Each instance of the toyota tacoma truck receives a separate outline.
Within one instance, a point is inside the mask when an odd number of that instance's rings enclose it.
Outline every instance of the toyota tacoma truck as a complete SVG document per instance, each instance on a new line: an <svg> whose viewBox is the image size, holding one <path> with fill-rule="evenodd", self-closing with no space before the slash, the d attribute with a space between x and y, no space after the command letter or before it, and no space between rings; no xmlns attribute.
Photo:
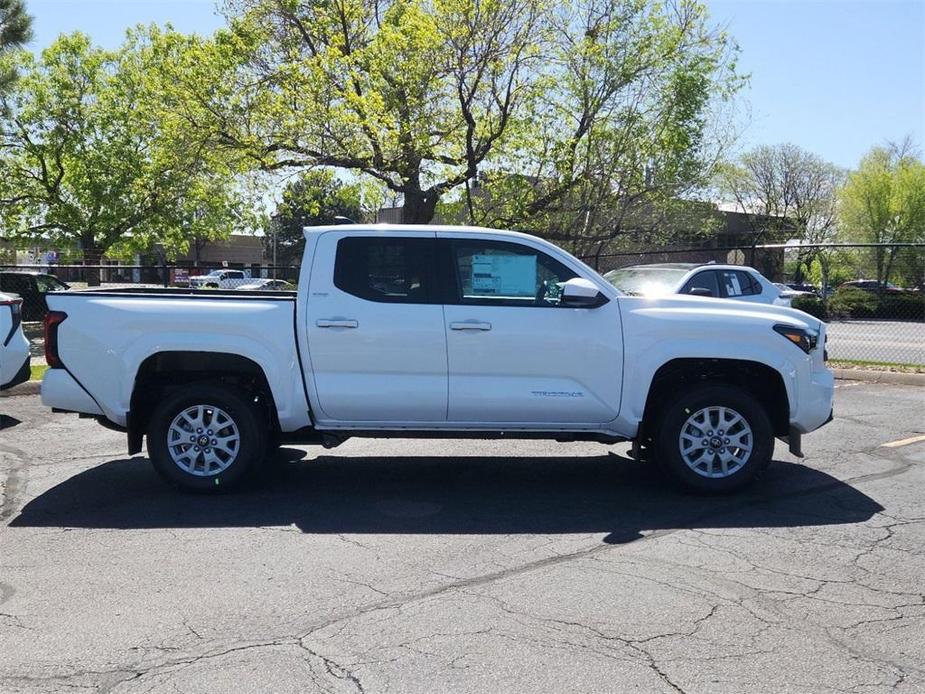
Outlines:
<svg viewBox="0 0 925 694"><path fill-rule="evenodd" d="M75 291L50 294L46 330L47 371L42 384L42 401L58 411L75 412L127 433L128 453L139 453L146 438L148 457L164 479L195 491L226 489L260 468L271 447L288 443L336 446L351 437L538 438L561 441L633 442L632 455L658 463L676 482L698 491L728 493L754 480L770 462L776 437L801 456L801 437L831 420L834 376L825 363L825 325L807 314L790 308L692 296L638 297L625 295L581 261L544 240L520 233L479 228L397 225L309 227L297 293L152 289Z"/></svg>

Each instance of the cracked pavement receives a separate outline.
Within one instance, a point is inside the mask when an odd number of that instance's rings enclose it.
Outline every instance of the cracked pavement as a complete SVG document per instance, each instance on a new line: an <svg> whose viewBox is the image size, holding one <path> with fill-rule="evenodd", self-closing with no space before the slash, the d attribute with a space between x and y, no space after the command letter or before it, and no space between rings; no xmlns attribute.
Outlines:
<svg viewBox="0 0 925 694"><path fill-rule="evenodd" d="M798 463L778 444L776 461L752 490L727 498L685 496L666 487L655 471L626 457L627 446L539 442L352 440L337 449L285 448L273 476L255 489L214 498L182 494L163 485L143 457L126 457L124 436L70 415L50 414L34 396L0 397L0 655L0 693L111 692L115 694L221 692L498 692L922 692L925 680L925 441L890 449L881 444L925 433L925 389L838 382L835 422L803 440L807 458Z"/></svg>

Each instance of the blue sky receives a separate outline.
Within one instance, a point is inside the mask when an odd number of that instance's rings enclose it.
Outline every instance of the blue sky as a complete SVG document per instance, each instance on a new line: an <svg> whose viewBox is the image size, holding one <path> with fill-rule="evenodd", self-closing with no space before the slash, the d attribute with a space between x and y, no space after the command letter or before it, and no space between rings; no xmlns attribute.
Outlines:
<svg viewBox="0 0 925 694"><path fill-rule="evenodd" d="M853 167L871 146L910 135L925 149L925 0L706 0L715 21L726 27L742 46L741 68L753 76L745 98L751 115L738 147L793 142L843 167ZM37 50L50 42L60 33L81 29L99 44L110 48L119 44L126 28L137 23L170 22L179 30L209 33L222 23L212 0L26 0L35 22Z"/></svg>

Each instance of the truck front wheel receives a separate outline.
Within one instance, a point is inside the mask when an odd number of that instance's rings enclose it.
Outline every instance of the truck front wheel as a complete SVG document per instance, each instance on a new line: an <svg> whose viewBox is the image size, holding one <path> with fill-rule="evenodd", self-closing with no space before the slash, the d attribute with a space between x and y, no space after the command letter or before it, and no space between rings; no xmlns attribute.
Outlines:
<svg viewBox="0 0 925 694"><path fill-rule="evenodd" d="M217 492L232 487L261 462L266 448L266 427L261 425L257 410L245 394L223 385L207 383L195 383L175 391L161 401L150 417L147 435L147 444L149 456L156 470L168 481L188 490Z"/></svg>
<svg viewBox="0 0 925 694"><path fill-rule="evenodd" d="M770 420L762 405L746 391L733 385L703 385L693 386L664 407L657 427L657 461L672 479L691 490L708 493L727 493L735 491L752 482L768 465L773 454L773 436Z"/></svg>

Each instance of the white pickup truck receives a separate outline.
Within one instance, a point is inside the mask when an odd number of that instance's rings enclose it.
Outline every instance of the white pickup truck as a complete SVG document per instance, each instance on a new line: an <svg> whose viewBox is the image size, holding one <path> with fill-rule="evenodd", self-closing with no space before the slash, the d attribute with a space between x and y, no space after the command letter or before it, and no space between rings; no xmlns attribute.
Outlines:
<svg viewBox="0 0 925 694"><path fill-rule="evenodd" d="M103 425L127 431L129 453L140 453L144 436L153 466L168 480L188 489L213 490L233 485L261 466L269 447L285 443L338 445L350 437L539 438L561 441L633 442L633 455L657 462L674 480L699 491L730 492L753 480L771 460L775 436L800 455L801 435L824 425L832 417L833 375L824 362L825 326L813 317L789 308L691 296L627 297L582 262L548 242L520 233L465 227L343 225L309 229L297 293L147 289L64 292L50 295L42 401L52 408L98 418Z"/></svg>
<svg viewBox="0 0 925 694"><path fill-rule="evenodd" d="M236 288L251 281L251 279L241 270L215 269L204 275L191 276L188 280L190 288L209 288L232 289Z"/></svg>

